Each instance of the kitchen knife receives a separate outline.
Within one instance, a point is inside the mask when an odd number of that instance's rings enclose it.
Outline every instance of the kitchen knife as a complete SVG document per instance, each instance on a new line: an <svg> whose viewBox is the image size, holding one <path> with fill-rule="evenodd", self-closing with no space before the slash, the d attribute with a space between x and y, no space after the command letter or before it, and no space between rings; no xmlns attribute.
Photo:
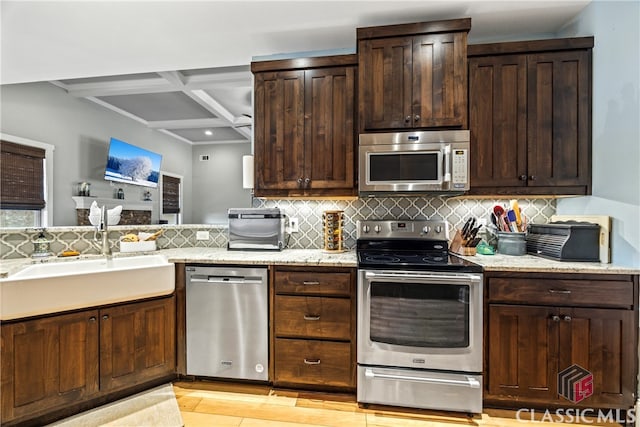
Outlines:
<svg viewBox="0 0 640 427"><path fill-rule="evenodd" d="M463 238L465 237L467 232L469 231L471 223L473 218L469 218L465 223L461 231L461 234Z"/></svg>

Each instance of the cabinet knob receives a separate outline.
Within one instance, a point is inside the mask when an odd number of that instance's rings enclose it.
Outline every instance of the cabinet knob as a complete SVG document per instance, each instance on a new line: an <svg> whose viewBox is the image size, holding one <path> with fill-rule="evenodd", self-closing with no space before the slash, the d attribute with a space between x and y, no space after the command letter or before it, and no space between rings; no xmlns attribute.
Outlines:
<svg viewBox="0 0 640 427"><path fill-rule="evenodd" d="M304 358L304 363L308 365L318 365L321 363L320 359L310 359Z"/></svg>
<svg viewBox="0 0 640 427"><path fill-rule="evenodd" d="M308 186L311 180L310 178L305 178L304 182L305 186Z"/></svg>
<svg viewBox="0 0 640 427"><path fill-rule="evenodd" d="M96 321L96 317L94 316L93 316L89 318L89 322L94 322Z"/></svg>
<svg viewBox="0 0 640 427"><path fill-rule="evenodd" d="M417 113L414 117L414 121L417 122L420 120L420 115L417 115Z"/></svg>
<svg viewBox="0 0 640 427"><path fill-rule="evenodd" d="M303 178L299 178L298 177L297 182L299 185L302 184L303 180Z"/></svg>
<svg viewBox="0 0 640 427"><path fill-rule="evenodd" d="M405 123L409 123L411 120L411 115L410 117L409 115L405 117Z"/></svg>
<svg viewBox="0 0 640 427"><path fill-rule="evenodd" d="M554 315L551 317L552 321L557 322L561 321L560 320L560 316L556 315Z"/></svg>
<svg viewBox="0 0 640 427"><path fill-rule="evenodd" d="M109 315L103 315L102 318L102 320L107 320L109 319Z"/></svg>
<svg viewBox="0 0 640 427"><path fill-rule="evenodd" d="M563 315L563 320L566 322L571 322L572 319L571 316L565 315L564 317Z"/></svg>
<svg viewBox="0 0 640 427"><path fill-rule="evenodd" d="M534 181L538 178L534 175L532 175L528 178L532 181Z"/></svg>
<svg viewBox="0 0 640 427"><path fill-rule="evenodd" d="M526 181L527 179L527 175L523 175L525 174L521 175L520 174L519 179L522 181Z"/></svg>

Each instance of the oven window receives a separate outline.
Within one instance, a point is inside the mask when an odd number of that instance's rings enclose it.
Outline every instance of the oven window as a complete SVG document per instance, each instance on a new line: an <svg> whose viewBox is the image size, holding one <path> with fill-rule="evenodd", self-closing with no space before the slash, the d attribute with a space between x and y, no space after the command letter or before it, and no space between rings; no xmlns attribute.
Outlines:
<svg viewBox="0 0 640 427"><path fill-rule="evenodd" d="M370 318L370 341L407 346L445 348L464 348L469 346L469 294L470 290L468 285L451 285L403 284L387 282L371 282Z"/></svg>
<svg viewBox="0 0 640 427"><path fill-rule="evenodd" d="M371 182L408 181L438 181L438 152L414 154L408 153L397 153L371 154L369 157L369 178Z"/></svg>

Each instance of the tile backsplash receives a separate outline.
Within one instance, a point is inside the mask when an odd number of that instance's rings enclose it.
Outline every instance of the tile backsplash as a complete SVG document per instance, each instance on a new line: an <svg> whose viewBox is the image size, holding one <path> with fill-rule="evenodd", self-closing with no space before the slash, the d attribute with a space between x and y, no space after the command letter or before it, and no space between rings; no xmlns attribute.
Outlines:
<svg viewBox="0 0 640 427"><path fill-rule="evenodd" d="M322 249L322 213L326 210L341 210L345 211L344 245L347 250L355 248L356 232L356 220L377 219L447 219L453 228L460 227L469 216L489 219L488 214L495 204L508 205L510 199L488 199L433 197L426 198L412 197L384 198L365 198L353 200L270 200L253 198L253 208L280 207L290 217L298 217L300 231L291 235L287 247L295 249ZM228 241L226 225L197 224L176 226L167 225L119 226L110 227L109 236L113 251L118 251L118 237L131 232L154 232L161 228L165 232L157 239L157 248L162 249L189 247L226 247ZM99 250L95 243L95 229L89 226L72 227L54 227L46 229L45 235L50 241L50 249L53 254L58 254L64 250L73 249L85 254L98 254ZM25 229L0 229L0 259L6 259L30 257L33 251L33 240L38 234L33 228ZM546 223L556 211L556 200L551 198L519 198L518 202L523 212L531 223ZM209 231L209 240L196 240L196 231Z"/></svg>

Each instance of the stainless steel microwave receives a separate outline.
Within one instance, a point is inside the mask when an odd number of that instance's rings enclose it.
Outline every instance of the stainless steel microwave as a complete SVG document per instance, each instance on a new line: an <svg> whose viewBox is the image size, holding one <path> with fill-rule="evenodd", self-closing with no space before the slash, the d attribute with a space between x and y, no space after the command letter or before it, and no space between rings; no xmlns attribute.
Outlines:
<svg viewBox="0 0 640 427"><path fill-rule="evenodd" d="M359 194L365 196L386 195L396 193L410 195L432 192L443 193L461 193L469 190L469 181L470 167L469 163L470 133L467 129L466 130L381 133L361 134L359 138Z"/></svg>

